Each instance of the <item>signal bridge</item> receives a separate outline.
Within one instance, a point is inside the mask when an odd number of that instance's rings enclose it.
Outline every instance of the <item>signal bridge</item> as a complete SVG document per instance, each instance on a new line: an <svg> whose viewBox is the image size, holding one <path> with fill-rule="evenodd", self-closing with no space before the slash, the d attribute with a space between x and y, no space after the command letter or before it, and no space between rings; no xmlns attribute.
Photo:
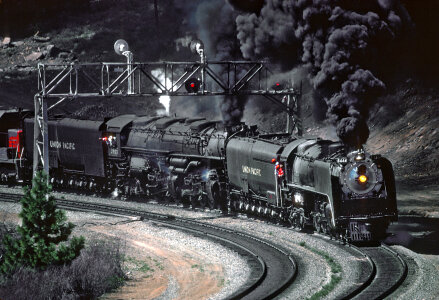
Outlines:
<svg viewBox="0 0 439 300"><path fill-rule="evenodd" d="M80 98L113 97L145 97L166 95L171 96L243 96L260 95L277 104L287 113L287 131L302 134L299 100L301 87L293 88L288 78L280 82L276 82L271 77L275 74L270 69L271 64L261 61L207 61L204 55L204 48L201 42L197 40L191 44L191 48L200 56L200 61L186 62L134 62L132 53L128 49L128 44L122 40L118 40L115 44L115 52L128 58L126 63L107 62L95 63L38 64L38 93L34 96L35 111L33 173L42 168L48 175L49 169L48 112L62 103Z"/></svg>

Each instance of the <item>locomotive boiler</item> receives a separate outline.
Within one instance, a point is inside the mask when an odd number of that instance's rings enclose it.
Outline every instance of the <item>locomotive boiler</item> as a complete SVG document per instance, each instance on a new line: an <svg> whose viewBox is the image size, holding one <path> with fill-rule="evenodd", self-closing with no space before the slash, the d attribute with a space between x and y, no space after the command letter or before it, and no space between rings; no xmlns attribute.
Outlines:
<svg viewBox="0 0 439 300"><path fill-rule="evenodd" d="M222 155L224 148L225 137L222 122L208 121L203 118L133 117L132 122L126 125L126 131L121 136L120 149L118 158L124 158L125 168L119 168L126 179L120 184L128 195L136 194L157 195L164 196L194 206L199 205L203 207L207 205L211 208L219 206L226 209L225 180L224 166ZM115 134L109 127L106 134ZM113 161L113 156L109 155L110 161ZM119 141L118 136L115 141Z"/></svg>

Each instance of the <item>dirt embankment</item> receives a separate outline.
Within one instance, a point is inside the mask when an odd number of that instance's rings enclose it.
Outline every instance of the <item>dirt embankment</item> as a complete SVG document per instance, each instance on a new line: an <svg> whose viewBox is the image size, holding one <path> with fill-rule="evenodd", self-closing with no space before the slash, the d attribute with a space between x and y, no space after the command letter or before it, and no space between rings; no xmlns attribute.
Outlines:
<svg viewBox="0 0 439 300"><path fill-rule="evenodd" d="M183 233L128 217L118 216L105 216L82 212L73 212L67 211L67 216L76 226L73 232L75 236L82 235L86 237L86 243L95 240L107 240L118 241L124 254L124 271L129 279L125 285L114 291L103 295L102 299L202 299L214 297L227 283L227 278L221 260L222 256L213 259L208 250L212 251L213 243L199 239L193 238ZM0 202L0 220L4 223L15 225L21 223L18 214L20 205ZM225 251L222 247L218 252Z"/></svg>

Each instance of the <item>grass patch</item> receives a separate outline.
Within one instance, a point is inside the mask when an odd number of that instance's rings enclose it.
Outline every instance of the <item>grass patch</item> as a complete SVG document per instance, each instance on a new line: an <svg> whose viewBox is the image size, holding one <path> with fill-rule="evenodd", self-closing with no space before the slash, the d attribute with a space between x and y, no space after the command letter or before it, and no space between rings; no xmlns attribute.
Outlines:
<svg viewBox="0 0 439 300"><path fill-rule="evenodd" d="M139 260L133 257L131 257L127 256L129 257L125 257L125 261L133 264L136 271L139 271L145 273L152 272L156 271L151 267L150 267L146 261Z"/></svg>
<svg viewBox="0 0 439 300"><path fill-rule="evenodd" d="M156 259L153 259L155 266L156 267L160 270L164 270L164 267L162 263Z"/></svg>
<svg viewBox="0 0 439 300"><path fill-rule="evenodd" d="M197 268L200 272L204 273L205 270L204 269L202 265L195 264L190 267L195 268Z"/></svg>
<svg viewBox="0 0 439 300"><path fill-rule="evenodd" d="M321 299L329 294L341 280L341 275L342 269L340 265L327 253L318 249L309 246L304 242L300 242L299 245L324 258L329 265L331 270L331 277L330 282L323 286L321 290L311 296L308 300L316 300Z"/></svg>
<svg viewBox="0 0 439 300"><path fill-rule="evenodd" d="M225 281L224 277L221 277L219 282L218 283L218 287L223 287L225 282Z"/></svg>

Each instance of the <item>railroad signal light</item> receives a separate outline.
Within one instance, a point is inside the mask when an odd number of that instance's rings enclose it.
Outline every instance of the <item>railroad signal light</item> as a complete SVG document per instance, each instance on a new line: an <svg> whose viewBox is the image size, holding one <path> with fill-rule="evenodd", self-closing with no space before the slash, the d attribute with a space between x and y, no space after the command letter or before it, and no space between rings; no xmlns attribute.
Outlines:
<svg viewBox="0 0 439 300"><path fill-rule="evenodd" d="M133 62L133 54L129 49L128 43L124 40L122 39L118 39L114 44L114 49L116 53L116 54L124 56L127 58L127 73L129 74L127 82L128 84L128 88L127 93L130 94L134 94L134 90L135 88L134 83Z"/></svg>
<svg viewBox="0 0 439 300"><path fill-rule="evenodd" d="M274 89L272 90L279 91L283 90L287 87L286 86L284 83L280 82L275 82L272 88Z"/></svg>
<svg viewBox="0 0 439 300"><path fill-rule="evenodd" d="M197 93L201 85L201 80L198 78L196 78L192 77L194 78L189 78L189 79L185 81L185 87L187 91L187 92L192 93Z"/></svg>
<svg viewBox="0 0 439 300"><path fill-rule="evenodd" d="M129 51L129 47L127 42L125 40L121 39L120 39L116 41L114 45L114 49L116 53L116 54L120 55L124 55L123 53L127 51Z"/></svg>
<svg viewBox="0 0 439 300"><path fill-rule="evenodd" d="M200 56L204 49L204 45L202 41L198 39L193 39L195 40L192 40L189 46L192 52L194 53L198 53Z"/></svg>

